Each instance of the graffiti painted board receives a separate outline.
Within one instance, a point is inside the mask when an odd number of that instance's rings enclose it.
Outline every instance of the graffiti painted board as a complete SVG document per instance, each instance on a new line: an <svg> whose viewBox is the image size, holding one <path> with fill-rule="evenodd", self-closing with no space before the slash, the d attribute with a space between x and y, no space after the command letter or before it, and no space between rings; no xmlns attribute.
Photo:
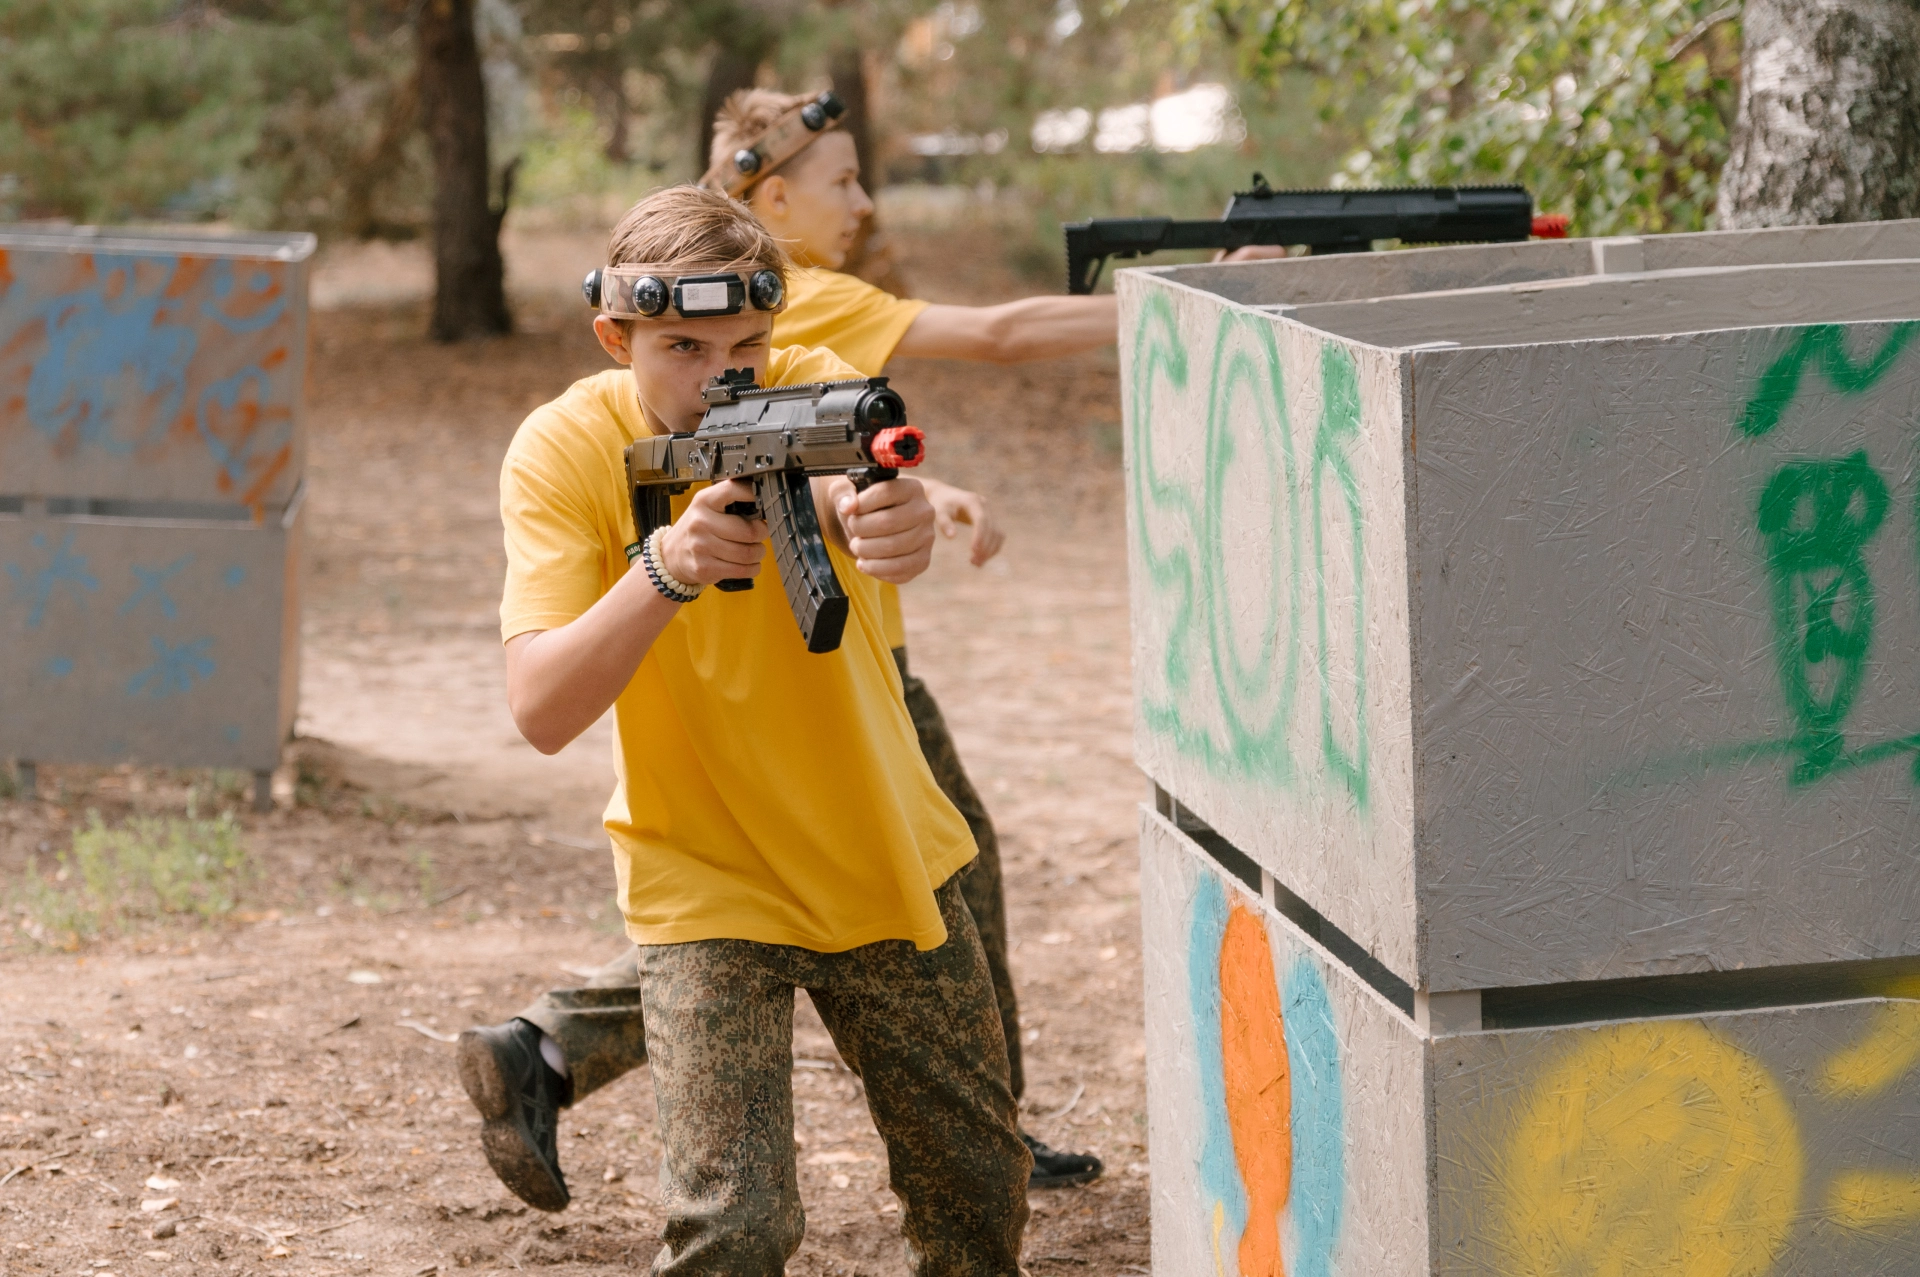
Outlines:
<svg viewBox="0 0 1920 1277"><path fill-rule="evenodd" d="M0 756L64 762L140 762L271 771L293 721L298 677L298 573L300 518L297 509L279 521L265 524L75 518L0 517Z"/></svg>
<svg viewBox="0 0 1920 1277"><path fill-rule="evenodd" d="M1157 814L1143 809L1141 845L1154 1274L1163 1277L1384 1277L1430 1273L1461 1277L1568 1277L1598 1273L1744 1277L1891 1277L1920 1265L1920 1001L1896 998L1430 1037Z"/></svg>
<svg viewBox="0 0 1920 1277"><path fill-rule="evenodd" d="M232 236L0 227L0 498L121 500L281 508L291 499L303 468L302 410L307 351L307 271L315 240L309 235Z"/></svg>
<svg viewBox="0 0 1920 1277"><path fill-rule="evenodd" d="M1435 991L1920 954L1920 536L1920 476L1911 424L1920 412L1920 263L1894 261L1659 272L1360 302L1306 304L1278 317L1142 271L1120 274L1139 760L1155 780L1408 982Z"/></svg>

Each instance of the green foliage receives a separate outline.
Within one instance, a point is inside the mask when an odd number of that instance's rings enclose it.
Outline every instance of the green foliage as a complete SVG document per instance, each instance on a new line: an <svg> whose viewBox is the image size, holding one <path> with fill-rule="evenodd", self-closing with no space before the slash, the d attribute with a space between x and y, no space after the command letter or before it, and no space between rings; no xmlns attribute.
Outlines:
<svg viewBox="0 0 1920 1277"><path fill-rule="evenodd" d="M1280 0L1187 0L1175 23L1189 47L1224 39L1248 78L1271 81L1285 72L1310 74L1318 81L1322 111L1331 119L1364 117L1366 142L1351 153L1337 177L1347 184L1521 182L1534 191L1539 208L1571 214L1576 234L1702 229L1708 225L1735 108L1739 6L1707 0L1473 0L1354 0L1339 6L1310 6Z"/></svg>
<svg viewBox="0 0 1920 1277"><path fill-rule="evenodd" d="M191 802L186 818L133 817L118 827L107 826L97 812L89 811L86 825L74 832L70 850L60 855L55 873L46 877L34 861L11 895L15 913L24 916L26 932L41 943L69 948L101 932L172 917L205 921L230 913L255 872L238 824L230 811L208 820L196 817Z"/></svg>
<svg viewBox="0 0 1920 1277"><path fill-rule="evenodd" d="M11 0L0 8L0 183L0 215L102 221L223 218L254 225L289 224L375 233L393 221L389 207L423 198L421 169L407 142L412 129L410 49L403 29L405 6L396 0L241 0L232 4L175 0Z"/></svg>

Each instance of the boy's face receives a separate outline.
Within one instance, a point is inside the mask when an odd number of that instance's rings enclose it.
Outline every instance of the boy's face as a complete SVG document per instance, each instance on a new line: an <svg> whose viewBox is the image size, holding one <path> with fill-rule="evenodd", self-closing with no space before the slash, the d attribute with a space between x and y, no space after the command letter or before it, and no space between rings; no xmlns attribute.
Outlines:
<svg viewBox="0 0 1920 1277"><path fill-rule="evenodd" d="M659 432L684 432L696 429L706 410L701 394L712 378L731 368L764 369L773 317L766 312L744 309L737 315L688 319L673 317L623 322L605 315L596 317L593 328L604 349L618 362L631 366L642 407L650 425Z"/></svg>
<svg viewBox="0 0 1920 1277"><path fill-rule="evenodd" d="M778 172L759 183L750 195L750 207L800 264L836 269L843 265L862 221L874 211L872 202L860 184L858 156L851 136L836 130L823 135Z"/></svg>

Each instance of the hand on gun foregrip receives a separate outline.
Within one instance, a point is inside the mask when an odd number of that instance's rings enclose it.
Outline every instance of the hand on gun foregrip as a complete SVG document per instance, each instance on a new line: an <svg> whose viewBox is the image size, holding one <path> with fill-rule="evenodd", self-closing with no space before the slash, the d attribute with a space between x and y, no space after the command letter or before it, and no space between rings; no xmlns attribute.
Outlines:
<svg viewBox="0 0 1920 1277"><path fill-rule="evenodd" d="M859 570L877 579L901 585L924 572L930 561L934 537L935 512L919 480L903 477L879 482L858 492L847 478L835 479L830 488L831 498Z"/></svg>
<svg viewBox="0 0 1920 1277"><path fill-rule="evenodd" d="M712 585L724 580L750 579L759 575L768 531L766 521L727 512L734 503L755 501L753 485L740 479L710 485L694 495L681 517L671 526L660 546L667 570L680 580L692 584Z"/></svg>

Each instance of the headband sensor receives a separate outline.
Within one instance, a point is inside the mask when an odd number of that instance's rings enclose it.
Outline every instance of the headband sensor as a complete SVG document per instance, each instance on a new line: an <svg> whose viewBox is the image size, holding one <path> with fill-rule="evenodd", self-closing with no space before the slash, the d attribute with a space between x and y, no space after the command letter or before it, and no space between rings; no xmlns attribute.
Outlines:
<svg viewBox="0 0 1920 1277"><path fill-rule="evenodd" d="M784 284L778 271L760 269L744 277L738 271L680 276L641 267L622 266L601 268L589 273L583 282L583 293L588 304L616 318L658 318L671 311L679 317L689 319L736 315L749 305L756 311L777 313L785 308Z"/></svg>
<svg viewBox="0 0 1920 1277"><path fill-rule="evenodd" d="M815 98L785 112L747 145L735 151L732 156L715 164L701 180L701 185L723 192L736 199L743 198L756 182L769 175L813 142L822 133L838 123L846 109L841 99L830 91L824 91Z"/></svg>

